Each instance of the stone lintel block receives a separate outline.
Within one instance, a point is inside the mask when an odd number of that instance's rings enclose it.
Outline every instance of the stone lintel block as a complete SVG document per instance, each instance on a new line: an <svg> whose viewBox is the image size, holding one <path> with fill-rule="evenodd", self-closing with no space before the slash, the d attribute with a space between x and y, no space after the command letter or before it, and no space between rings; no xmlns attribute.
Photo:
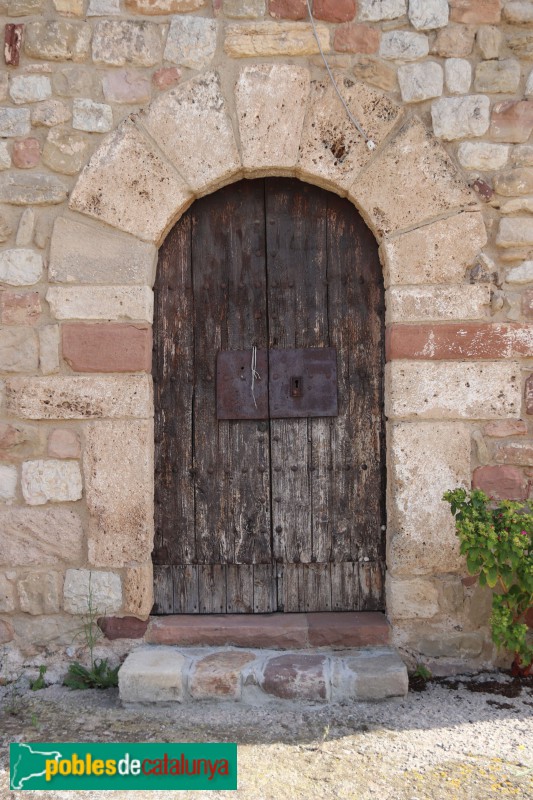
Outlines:
<svg viewBox="0 0 533 800"><path fill-rule="evenodd" d="M148 242L157 243L163 239L167 231L194 199L192 192L175 170L161 157L151 143L128 119L109 136L93 155L81 174L71 194L69 205L71 209L100 220L115 228L132 234Z"/></svg>
<svg viewBox="0 0 533 800"><path fill-rule="evenodd" d="M60 217L55 221L51 240L49 272L50 281L56 283L101 284L116 286L127 284L145 284L151 286L154 280L157 248L153 245L122 234L117 234L102 225L88 225L69 218Z"/></svg>
<svg viewBox="0 0 533 800"><path fill-rule="evenodd" d="M261 688L268 694L283 699L319 702L328 700L330 695L330 685L329 676L326 669L326 658L321 654L288 654L274 657L269 659L264 667L261 682Z"/></svg>
<svg viewBox="0 0 533 800"><path fill-rule="evenodd" d="M74 371L83 372L113 373L143 371L149 372L151 368L152 342L152 327L142 324L110 323L66 323L61 326L62 338L62 351L63 357Z"/></svg>
<svg viewBox="0 0 533 800"><path fill-rule="evenodd" d="M436 325L408 325L396 324L388 327L386 337L386 360L401 359L443 360L464 359L500 359L518 357L533 357L533 325L514 323L444 323Z"/></svg>
<svg viewBox="0 0 533 800"><path fill-rule="evenodd" d="M241 163L230 117L217 73L209 72L191 80L164 94L153 102L142 118L143 124L168 158L196 194L206 194L240 177Z"/></svg>
<svg viewBox="0 0 533 800"><path fill-rule="evenodd" d="M439 362L407 361L392 361L386 367L388 390L385 414L391 419L411 418L442 419L476 419L485 420L501 418L520 418L520 371L518 363L501 361L476 363L443 361Z"/></svg>
<svg viewBox="0 0 533 800"><path fill-rule="evenodd" d="M189 677L189 692L194 699L205 700L240 700L242 692L242 671L245 666L255 660L255 655L249 652L237 651L223 651L210 654L196 662Z"/></svg>
<svg viewBox="0 0 533 800"><path fill-rule="evenodd" d="M161 646L156 648L140 648L129 654L119 672L119 693L122 703L184 702L185 697L187 659L174 648Z"/></svg>
<svg viewBox="0 0 533 800"><path fill-rule="evenodd" d="M148 624L148 620L142 620L132 616L119 617L113 616L99 617L97 621L98 626L107 640L126 639L142 639L146 631Z"/></svg>
<svg viewBox="0 0 533 800"><path fill-rule="evenodd" d="M288 170L296 165L310 86L310 77L307 69L297 66L274 64L247 66L241 71L235 90L235 98L241 145L242 161L246 174L251 175L271 170Z"/></svg>
<svg viewBox="0 0 533 800"><path fill-rule="evenodd" d="M224 49L227 55L238 58L280 56L302 56L319 54L319 49L311 25L298 22L260 22L233 24L227 26L224 44ZM330 33L328 27L318 23L316 29L321 46L325 53L330 50Z"/></svg>
<svg viewBox="0 0 533 800"><path fill-rule="evenodd" d="M387 559L389 574L408 576L440 572L448 573L460 570L462 562L459 553L459 545L449 507L442 500L442 493L459 485L467 486L470 482L470 430L464 423L446 422L433 423L414 422L391 425L388 433L391 469L390 484L394 489L388 498L389 534Z"/></svg>
<svg viewBox="0 0 533 800"><path fill-rule="evenodd" d="M453 284L463 283L466 270L471 267L476 257L487 241L487 235L482 213L476 212L461 213L416 228L408 232L392 237L384 239L380 248L384 265L384 281L386 287L397 284Z"/></svg>
<svg viewBox="0 0 533 800"><path fill-rule="evenodd" d="M438 589L433 580L421 577L401 579L388 575L386 585L387 590L386 597L387 611L391 619L415 619L419 618L430 619L439 613L438 594Z"/></svg>
<svg viewBox="0 0 533 800"><path fill-rule="evenodd" d="M312 81L310 95L302 135L297 172L304 177L310 177L312 182L332 187L338 192L340 188L348 191L362 167L371 159L372 155L363 138L354 128L340 103L331 81ZM337 79L344 98L353 114L371 139L378 145L384 140L401 117L402 112L399 106L380 92L345 75L338 75Z"/></svg>
<svg viewBox="0 0 533 800"><path fill-rule="evenodd" d="M416 226L432 217L463 208L477 208L478 202L444 148L416 117L406 122L381 153L372 160L362 176L358 178L349 191L349 197L357 206L378 239L397 230Z"/></svg>
<svg viewBox="0 0 533 800"><path fill-rule="evenodd" d="M458 284L446 286L392 286L386 291L387 324L402 322L421 322L430 321L482 319L488 316L490 300L490 286L486 284Z"/></svg>
<svg viewBox="0 0 533 800"><path fill-rule="evenodd" d="M151 323L153 319L153 292L149 286L51 286L46 295L46 299L50 306L52 315L57 319L64 320L141 320Z"/></svg>
<svg viewBox="0 0 533 800"><path fill-rule="evenodd" d="M0 507L0 529L3 533L0 537L0 564L12 567L41 566L52 565L56 567L68 564L79 564L83 558L83 531L81 519L75 511L62 507L31 508L21 507Z"/></svg>
<svg viewBox="0 0 533 800"><path fill-rule="evenodd" d="M124 596L124 612L134 614L138 617L148 618L153 606L154 596L153 564L151 558L143 564L130 567L125 570L123 582Z"/></svg>
<svg viewBox="0 0 533 800"><path fill-rule="evenodd" d="M395 650L384 648L363 649L355 655L332 659L331 696L332 701L341 701L351 699L362 701L382 700L388 697L404 697L408 691L408 676L406 667Z"/></svg>
<svg viewBox="0 0 533 800"><path fill-rule="evenodd" d="M527 480L521 470L514 466L483 466L475 469L473 474L472 487L484 491L488 496L498 500L505 499L516 501L522 501L527 499L529 486Z"/></svg>
<svg viewBox="0 0 533 800"><path fill-rule="evenodd" d="M152 618L146 636L146 642L156 644L189 646L196 645L250 647L287 649L294 648L304 648L309 645L307 620L305 614L285 614L238 615L178 615Z"/></svg>
<svg viewBox="0 0 533 800"><path fill-rule="evenodd" d="M151 418L153 414L152 383L149 375L132 375L130 376L51 376L44 378L37 378L14 377L6 380L7 406L9 413L24 419L40 419L57 420L61 419L142 418Z"/></svg>
<svg viewBox="0 0 533 800"><path fill-rule="evenodd" d="M93 610L104 614L120 610L122 603L122 588L120 576L115 573L84 569L70 569L65 572L64 593L64 607L67 612L73 614L87 614L90 604Z"/></svg>
<svg viewBox="0 0 533 800"><path fill-rule="evenodd" d="M153 544L153 420L146 421L96 422L86 425L86 443L83 464L87 503L90 516L88 531L89 563L102 567L131 567L149 560ZM140 610L145 610L141 599Z"/></svg>

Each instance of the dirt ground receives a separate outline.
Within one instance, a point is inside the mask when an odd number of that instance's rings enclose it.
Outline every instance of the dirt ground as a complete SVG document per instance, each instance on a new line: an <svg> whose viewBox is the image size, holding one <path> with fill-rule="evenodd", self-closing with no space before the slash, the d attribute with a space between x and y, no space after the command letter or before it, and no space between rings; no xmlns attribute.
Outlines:
<svg viewBox="0 0 533 800"><path fill-rule="evenodd" d="M376 703L349 703L324 706L283 703L255 707L224 703L199 703L182 707L130 709L121 707L116 690L75 692L56 685L37 692L11 685L2 688L0 695L0 800L94 800L171 800L177 798L212 799L230 795L242 800L319 800L333 798L356 800L488 800L506 798L533 799L533 682L513 688L507 675L495 674L469 679L430 682L424 692L411 691L405 700ZM232 741L238 742L239 786L237 792L81 791L10 792L9 788L8 743L16 741L145 742L187 742ZM500 684L505 693L494 693Z"/></svg>

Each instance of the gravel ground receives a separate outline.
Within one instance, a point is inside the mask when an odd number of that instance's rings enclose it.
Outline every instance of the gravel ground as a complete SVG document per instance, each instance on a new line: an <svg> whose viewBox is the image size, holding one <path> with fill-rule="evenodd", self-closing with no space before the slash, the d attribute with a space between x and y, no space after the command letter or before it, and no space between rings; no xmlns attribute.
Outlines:
<svg viewBox="0 0 533 800"><path fill-rule="evenodd" d="M533 798L533 686L523 686L517 698L467 689L472 680L465 678L456 685L452 682L429 683L425 692L410 692L405 700L377 703L344 703L326 707L285 703L256 707L219 703L202 703L169 709L122 709L116 690L76 692L55 685L37 693L5 686L0 693L0 800L100 800L168 800L186 798L197 800L233 796L241 800L319 800L331 798L371 800L486 800L506 798ZM138 741L177 742L238 741L239 785L237 792L81 791L9 792L7 746L12 741ZM489 678L509 682L507 675L476 676L475 686Z"/></svg>

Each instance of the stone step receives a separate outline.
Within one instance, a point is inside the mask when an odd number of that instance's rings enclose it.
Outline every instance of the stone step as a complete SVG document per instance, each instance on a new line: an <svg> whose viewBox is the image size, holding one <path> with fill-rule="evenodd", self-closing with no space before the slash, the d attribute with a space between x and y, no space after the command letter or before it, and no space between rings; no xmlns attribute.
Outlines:
<svg viewBox="0 0 533 800"><path fill-rule="evenodd" d="M408 679L406 667L395 650L386 646L339 650L311 649L280 652L275 650L231 648L195 648L156 645L141 647L129 654L119 672L119 690L121 701L125 704L189 703L197 700L232 701L254 704L283 700L308 702L373 701L394 697L405 696L408 690Z"/></svg>
<svg viewBox="0 0 533 800"><path fill-rule="evenodd" d="M202 615L175 615L152 618L145 635L145 641L154 644L188 646L227 646L282 649L306 649L310 647L353 648L390 644L390 627L384 614L380 612L318 612L314 613L280 613L253 615L236 614Z"/></svg>

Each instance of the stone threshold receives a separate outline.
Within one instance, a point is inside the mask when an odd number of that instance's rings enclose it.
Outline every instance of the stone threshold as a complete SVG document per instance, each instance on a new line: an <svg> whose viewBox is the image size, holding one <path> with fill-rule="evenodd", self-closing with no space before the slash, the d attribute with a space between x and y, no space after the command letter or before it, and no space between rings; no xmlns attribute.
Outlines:
<svg viewBox="0 0 533 800"><path fill-rule="evenodd" d="M150 704L183 704L199 701L232 701L256 705L274 701L297 701L309 703L321 703L351 701L374 701L406 696L408 689L408 679L406 667L395 650L387 646L341 650L318 649L287 651L281 654L277 650L230 648L181 648L162 645L142 646L128 655L119 672L119 694L123 705Z"/></svg>
<svg viewBox="0 0 533 800"><path fill-rule="evenodd" d="M187 615L174 615L162 617L152 617L144 636L144 641L151 644L189 646L226 646L281 649L304 649L316 647L351 648L385 645L390 643L390 627L383 612L316 612L312 613L280 613L247 615L241 614Z"/></svg>

